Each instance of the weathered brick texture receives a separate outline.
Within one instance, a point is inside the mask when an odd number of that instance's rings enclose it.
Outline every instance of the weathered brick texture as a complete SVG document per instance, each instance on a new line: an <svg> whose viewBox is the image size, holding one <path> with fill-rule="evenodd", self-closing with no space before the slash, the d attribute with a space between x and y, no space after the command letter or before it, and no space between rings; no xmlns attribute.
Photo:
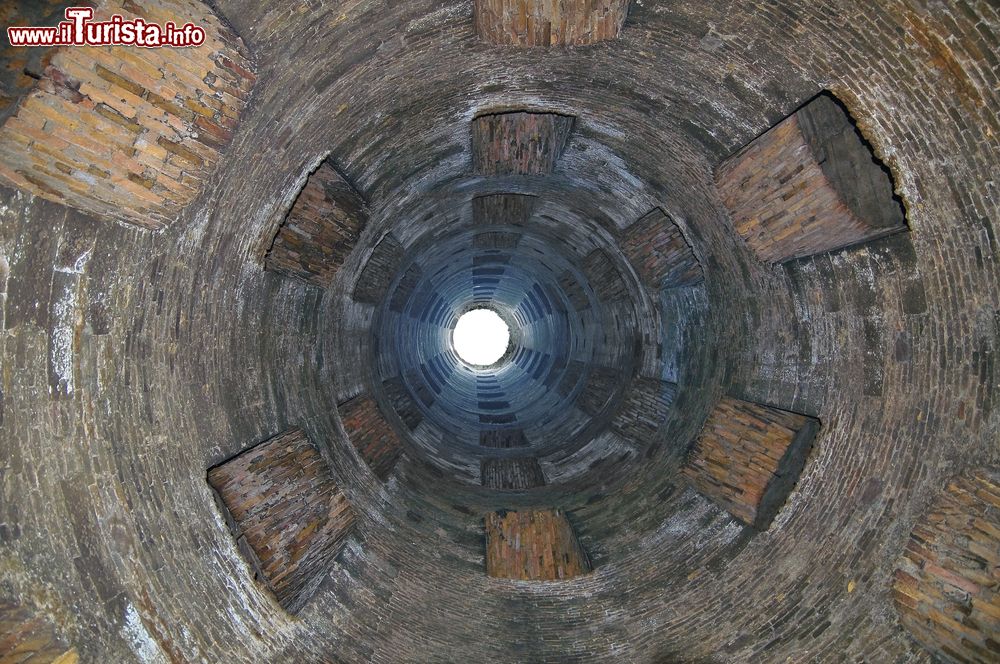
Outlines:
<svg viewBox="0 0 1000 664"><path fill-rule="evenodd" d="M26 48L12 46L7 38L0 39L0 61L4 66L0 67L0 126L16 112L18 104L37 87L39 80L57 49L40 47ZM4 26L52 26L65 19L64 10L68 7L81 4L65 0L34 0L30 2L7 2L0 4L0 23Z"/></svg>
<svg viewBox="0 0 1000 664"><path fill-rule="evenodd" d="M701 265L675 222L659 208L655 208L626 229L620 243L621 249L633 266L643 283L651 288L686 286L703 282L703 275Z"/></svg>
<svg viewBox="0 0 1000 664"><path fill-rule="evenodd" d="M402 444L396 432L381 413L375 400L367 394L362 394L338 406L345 430L352 444L377 477L383 481L387 479L402 452Z"/></svg>
<svg viewBox="0 0 1000 664"><path fill-rule="evenodd" d="M524 430L520 428L506 428L502 429L488 429L480 432L480 446L487 447L505 449L528 446L528 442Z"/></svg>
<svg viewBox="0 0 1000 664"><path fill-rule="evenodd" d="M577 311L582 311L590 308L590 300L579 280L573 272L567 270L560 275L558 282L560 286L573 308Z"/></svg>
<svg viewBox="0 0 1000 664"><path fill-rule="evenodd" d="M357 191L329 162L324 162L308 178L305 185L276 234L265 259L265 268L323 287L328 286L355 246L368 218L366 205Z"/></svg>
<svg viewBox="0 0 1000 664"><path fill-rule="evenodd" d="M476 0L474 4L474 20L477 34L487 42L500 45L533 46L555 46L584 45L618 38L628 11L629 0Z"/></svg>
<svg viewBox="0 0 1000 664"><path fill-rule="evenodd" d="M77 664L79 657L75 648L69 647L57 630L53 622L43 615L17 601L0 600L0 662L7 664Z"/></svg>
<svg viewBox="0 0 1000 664"><path fill-rule="evenodd" d="M906 228L902 207L893 197L891 177L873 159L872 153L844 110L830 96L822 95L756 139L720 165L716 172L716 183L736 230L763 262L780 262L838 249L896 232Z"/></svg>
<svg viewBox="0 0 1000 664"><path fill-rule="evenodd" d="M584 273L588 280L594 287L600 300L606 304L614 303L628 298L628 290L621 273L606 251L598 249L589 253L585 258L583 264Z"/></svg>
<svg viewBox="0 0 1000 664"><path fill-rule="evenodd" d="M543 471L536 457L515 457L513 458L490 458L482 459L480 465L480 474L482 486L490 488L506 490L519 490L537 487L545 485L545 479Z"/></svg>
<svg viewBox="0 0 1000 664"><path fill-rule="evenodd" d="M613 430L626 439L644 445L650 443L659 427L666 419L677 392L677 384L657 379L640 377L633 382L612 422Z"/></svg>
<svg viewBox="0 0 1000 664"><path fill-rule="evenodd" d="M593 571L589 559L565 514L559 509L512 512L495 512L487 514L485 519L487 543L486 562L487 574L492 577L539 581L552 581L572 578Z"/></svg>
<svg viewBox="0 0 1000 664"><path fill-rule="evenodd" d="M295 429L270 439L209 470L206 478L220 499L239 547L259 578L273 593L283 608L292 613L299 611L316 591L354 527L354 513L347 499L332 477L327 463L301 430Z"/></svg>
<svg viewBox="0 0 1000 664"><path fill-rule="evenodd" d="M574 125L574 117L551 113L540 113L515 111L493 114L485 114L474 119L472 123L472 150L473 170L476 175L543 175L552 173L559 158L562 154Z"/></svg>
<svg viewBox="0 0 1000 664"><path fill-rule="evenodd" d="M360 274L353 290L353 299L358 302L370 304L379 304L385 296L403 258L404 248L392 233L386 235L378 242Z"/></svg>
<svg viewBox="0 0 1000 664"><path fill-rule="evenodd" d="M473 224L478 225L526 225L533 213L538 199L534 196L506 193L481 196L473 198Z"/></svg>
<svg viewBox="0 0 1000 664"><path fill-rule="evenodd" d="M0 128L0 177L23 190L94 214L151 228L160 228L172 222L180 210L198 196L231 138L255 80L254 69L239 38L223 26L208 6L198 2L164 0L156 5L115 0L98 1L94 20L106 20L114 13L129 19L137 16L154 23L197 24L206 29L206 41L202 46L188 48L68 47L52 51L35 89L21 100L16 112Z"/></svg>
<svg viewBox="0 0 1000 664"><path fill-rule="evenodd" d="M615 369L607 367L593 367L589 375L587 381L579 397L578 403L581 409L590 416L596 416L601 413L615 393L618 386L623 377L622 373Z"/></svg>
<svg viewBox="0 0 1000 664"><path fill-rule="evenodd" d="M473 237L473 247L477 249L498 250L505 250L512 249L516 247L521 238L521 234L516 232L506 231L485 231L477 231Z"/></svg>
<svg viewBox="0 0 1000 664"><path fill-rule="evenodd" d="M382 386L384 394L406 427L411 430L415 429L423 420L423 416L417 403L411 396L402 377L394 377L383 381Z"/></svg>
<svg viewBox="0 0 1000 664"><path fill-rule="evenodd" d="M562 396L568 396L576 387L582 378L586 366L583 362L576 360L571 360L567 365L556 387L557 392Z"/></svg>
<svg viewBox="0 0 1000 664"><path fill-rule="evenodd" d="M514 194L496 194L473 198L473 224L478 227L501 226L526 226L534 210L537 198L533 196ZM483 229L473 237L474 247L485 249L511 249L516 247L521 236L518 232Z"/></svg>
<svg viewBox="0 0 1000 664"><path fill-rule="evenodd" d="M786 500L800 474L819 423L811 417L724 396L709 416L691 451L683 473L695 489L746 524L760 530L766 529Z"/></svg>
<svg viewBox="0 0 1000 664"><path fill-rule="evenodd" d="M389 310L402 313L411 300L414 293L422 278L422 270L418 264L412 262L403 274L392 295L389 301Z"/></svg>
<svg viewBox="0 0 1000 664"><path fill-rule="evenodd" d="M1000 474L981 471L971 475L959 477L949 482L944 493L915 527L895 571L893 582L893 597L902 623L919 643L946 662L986 664L1000 661L1000 586L997 581L1000 570Z"/></svg>

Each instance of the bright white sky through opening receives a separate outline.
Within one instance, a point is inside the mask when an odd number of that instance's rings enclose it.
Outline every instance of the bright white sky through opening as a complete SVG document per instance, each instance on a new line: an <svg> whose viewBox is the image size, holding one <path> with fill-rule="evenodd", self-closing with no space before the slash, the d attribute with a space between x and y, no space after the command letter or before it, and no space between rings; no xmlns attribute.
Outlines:
<svg viewBox="0 0 1000 664"><path fill-rule="evenodd" d="M498 314L488 309L474 309L459 317L453 336L454 349L461 359L470 364L483 366L495 364L506 352L510 338L510 331L508 326Z"/></svg>

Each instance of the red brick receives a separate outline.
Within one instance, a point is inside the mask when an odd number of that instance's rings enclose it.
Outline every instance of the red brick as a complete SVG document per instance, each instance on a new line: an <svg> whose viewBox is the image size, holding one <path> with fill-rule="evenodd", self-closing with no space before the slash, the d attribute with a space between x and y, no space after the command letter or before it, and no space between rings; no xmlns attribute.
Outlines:
<svg viewBox="0 0 1000 664"><path fill-rule="evenodd" d="M996 473L980 471L952 480L915 528L893 575L893 598L902 624L918 642L946 662L992 663L1000 659L1000 591L997 586L997 571L1000 567L1000 485Z"/></svg>
<svg viewBox="0 0 1000 664"><path fill-rule="evenodd" d="M485 41L495 44L523 46L554 46L585 45L618 38L628 11L629 0L476 0L474 4L474 19L477 34Z"/></svg>
<svg viewBox="0 0 1000 664"><path fill-rule="evenodd" d="M760 529L766 529L791 490L805 460L817 422L811 417L724 396L709 416L696 441L682 472L694 488L747 525Z"/></svg>
<svg viewBox="0 0 1000 664"><path fill-rule="evenodd" d="M283 608L293 613L301 609L314 594L354 527L354 513L344 494L333 480L327 463L301 430L295 429L268 440L209 470L208 481L221 500L238 545L259 578L273 593Z"/></svg>
<svg viewBox="0 0 1000 664"><path fill-rule="evenodd" d="M487 515L485 521L487 541L486 567L488 575L493 577L537 581L553 581L567 579L589 573L592 569L589 559L579 542L572 526L561 509L514 512L495 512Z"/></svg>
<svg viewBox="0 0 1000 664"><path fill-rule="evenodd" d="M383 416L376 401L370 395L362 394L338 406L345 430L352 444L377 477L383 481L387 479L402 452L402 443L392 426Z"/></svg>
<svg viewBox="0 0 1000 664"><path fill-rule="evenodd" d="M367 221L367 211L363 200L348 182L328 163L324 162L308 179L285 220L279 228L265 260L265 268L323 287L328 286L353 249Z"/></svg>

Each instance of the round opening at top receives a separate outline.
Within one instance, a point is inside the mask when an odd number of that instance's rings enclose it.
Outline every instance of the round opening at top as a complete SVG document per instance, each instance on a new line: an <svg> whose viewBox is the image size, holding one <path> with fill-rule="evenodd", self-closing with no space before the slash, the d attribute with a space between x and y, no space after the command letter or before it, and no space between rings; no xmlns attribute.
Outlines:
<svg viewBox="0 0 1000 664"><path fill-rule="evenodd" d="M510 343L510 329L506 322L494 311L487 309L473 309L462 315L458 320L453 333L453 347L460 358L467 363L476 366L487 366L495 364L506 354Z"/></svg>

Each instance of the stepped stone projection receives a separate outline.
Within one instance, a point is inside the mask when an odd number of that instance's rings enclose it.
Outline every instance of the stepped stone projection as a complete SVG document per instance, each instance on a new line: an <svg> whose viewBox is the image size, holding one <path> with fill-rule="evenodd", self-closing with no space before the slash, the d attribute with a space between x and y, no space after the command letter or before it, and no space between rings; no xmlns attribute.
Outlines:
<svg viewBox="0 0 1000 664"><path fill-rule="evenodd" d="M617 38L627 14L629 4L628 0L474 0L474 12L476 32L485 41L495 44L522 46L561 46L584 45Z"/></svg>
<svg viewBox="0 0 1000 664"><path fill-rule="evenodd" d="M234 133L257 76L242 41L203 3L190 0L161 0L155 3L99 0L92 21L108 21L113 14L163 25L170 21L179 27L190 22L206 29L205 44L197 48L77 47L57 47L40 54L33 49L7 47L0 54L7 56L10 70L20 63L24 73L7 82L9 92L0 99L0 178L32 194L97 215L155 229L169 225L183 209L201 194ZM14 3L3 9L7 24L52 25L65 18L60 12L39 10L54 4ZM57 3L59 9L72 3Z"/></svg>
<svg viewBox="0 0 1000 664"><path fill-rule="evenodd" d="M617 386L622 378L622 374L618 370L607 367L595 367L589 375L579 399L579 407L589 415L593 416L602 412L614 394Z"/></svg>
<svg viewBox="0 0 1000 664"><path fill-rule="evenodd" d="M804 465L819 425L814 418L724 396L710 415L696 441L683 472L694 488L747 525L765 531L793 488Z"/></svg>
<svg viewBox="0 0 1000 664"><path fill-rule="evenodd" d="M298 612L311 598L354 528L354 513L344 494L333 480L326 462L301 430L295 429L270 439L209 470L208 481L218 496L240 550L252 567L255 577L264 583L285 610Z"/></svg>
<svg viewBox="0 0 1000 664"><path fill-rule="evenodd" d="M243 110L207 170L178 166L194 198L120 223L146 199L100 200L53 179L54 201L22 183L0 181L0 598L46 624L38 651L97 664L541 663L560 664L931 664L996 659L990 553L997 547L983 470L1000 468L1000 186L1000 8L991 0L633 0L617 38L590 44L551 44L562 22L536 47L494 42L478 32L476 1L119 0L125 15L165 16L181 7L209 30L210 46L176 49L95 48L103 67L181 107L192 90L210 90L220 54L255 75L250 93L222 94L224 108ZM303 430L355 517L351 534L308 567L310 599L292 615L254 575L254 553L206 479L210 469L295 426ZM844 172L859 181L873 154L888 168L909 229L849 245L819 217L851 210L849 201L812 208ZM80 59L90 51L0 46L0 127L42 94L73 107L74 87L45 76L49 52ZM349 237L311 173L326 164L364 198L366 218L345 262L321 285L330 222ZM460 362L451 331L469 307L493 309L510 325L509 353L489 369ZM814 154L803 108L827 87L843 105L871 150ZM301 276L265 270L265 257L300 195L317 215L287 266ZM0 1L0 25L54 25L68 1ZM256 497L308 512L320 475L290 473ZM748 196L726 204L743 180L715 180L794 122L772 160L747 161ZM733 219L768 203L783 237L741 236ZM150 128L108 173L128 173L129 160L173 162ZM181 85L166 92L121 72L138 71L168 87L153 58ZM0 141L0 158L57 159ZM130 116L142 126L163 116L148 100ZM175 139L188 146L205 134L177 121ZM262 531L276 542L298 542L293 526ZM246 480L291 468L277 463L242 475ZM600 14L610 3L560 3ZM43 117L46 141L66 128ZM119 145L113 128L92 147ZM804 434L822 422L807 454Z"/></svg>
<svg viewBox="0 0 1000 664"><path fill-rule="evenodd" d="M410 395L401 377L395 377L382 382L383 391L390 401L393 408L408 429L413 430L423 421L423 416L418 405Z"/></svg>
<svg viewBox="0 0 1000 664"><path fill-rule="evenodd" d="M366 205L360 195L328 161L324 161L309 177L275 236L265 259L265 268L323 287L328 286L354 247L367 221Z"/></svg>
<svg viewBox="0 0 1000 664"><path fill-rule="evenodd" d="M474 173L481 175L540 175L551 174L564 150L574 123L573 117L549 113L513 111L478 116L472 122L472 156Z"/></svg>
<svg viewBox="0 0 1000 664"><path fill-rule="evenodd" d="M996 472L979 472L956 478L948 483L944 492L914 529L896 569L893 580L893 597L902 623L920 643L944 661L985 663L997 661L1000 656L1000 594L997 575L1000 568L1000 475Z"/></svg>
<svg viewBox="0 0 1000 664"><path fill-rule="evenodd" d="M486 516L486 533L487 543L486 558L487 574L492 577L537 581L552 581L568 579L593 571L590 562L565 514L560 509L550 510L535 510L520 512L491 513Z"/></svg>
<svg viewBox="0 0 1000 664"><path fill-rule="evenodd" d="M907 228L903 208L893 196L891 175L873 160L871 151L844 108L828 95L820 95L721 164L716 172L716 181L737 232L763 261L781 262L872 240Z"/></svg>

